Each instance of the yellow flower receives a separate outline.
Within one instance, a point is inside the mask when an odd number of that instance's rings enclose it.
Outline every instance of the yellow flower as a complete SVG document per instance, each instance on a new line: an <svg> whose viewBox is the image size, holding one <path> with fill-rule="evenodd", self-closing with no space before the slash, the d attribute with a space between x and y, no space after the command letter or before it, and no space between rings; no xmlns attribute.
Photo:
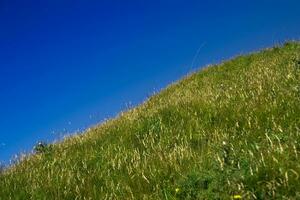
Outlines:
<svg viewBox="0 0 300 200"><path fill-rule="evenodd" d="M177 193L181 190L178 188L176 188L175 191Z"/></svg>
<svg viewBox="0 0 300 200"><path fill-rule="evenodd" d="M235 195L234 194L233 199L242 199L242 196L240 195Z"/></svg>

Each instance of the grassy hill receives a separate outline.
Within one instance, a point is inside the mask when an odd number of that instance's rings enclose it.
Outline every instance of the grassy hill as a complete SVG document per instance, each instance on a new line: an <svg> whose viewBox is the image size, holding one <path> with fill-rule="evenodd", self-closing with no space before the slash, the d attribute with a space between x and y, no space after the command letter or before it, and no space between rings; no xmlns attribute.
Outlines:
<svg viewBox="0 0 300 200"><path fill-rule="evenodd" d="M122 113L117 117L89 130L84 134L71 137L63 141L44 148L41 153L23 158L20 162L0 174L0 199L201 199L300 199L300 43L290 42L281 47L276 47L244 56L239 56L234 59L215 66L209 66L168 87L139 106Z"/></svg>

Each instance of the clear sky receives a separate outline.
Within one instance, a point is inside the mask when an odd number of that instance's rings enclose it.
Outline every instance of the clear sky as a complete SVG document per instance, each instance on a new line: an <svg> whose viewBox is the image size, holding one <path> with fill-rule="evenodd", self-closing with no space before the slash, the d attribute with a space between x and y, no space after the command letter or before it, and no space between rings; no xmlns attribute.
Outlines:
<svg viewBox="0 0 300 200"><path fill-rule="evenodd" d="M51 142L70 132L81 130L106 118L114 116L120 111L125 109L130 102L134 105L139 104L150 95L186 74L206 64L216 63L242 53L246 53L283 42L288 39L300 39L300 0L294 0L194 0L165 0L137 1L111 0L104 1L82 0L0 0L0 160L7 162L14 155L23 151L30 151L35 143L40 140Z"/></svg>

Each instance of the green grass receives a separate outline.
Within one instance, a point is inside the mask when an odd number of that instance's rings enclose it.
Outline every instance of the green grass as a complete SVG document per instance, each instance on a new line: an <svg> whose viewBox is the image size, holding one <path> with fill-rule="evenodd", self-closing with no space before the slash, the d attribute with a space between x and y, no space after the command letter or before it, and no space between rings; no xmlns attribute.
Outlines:
<svg viewBox="0 0 300 200"><path fill-rule="evenodd" d="M59 143L54 144L41 153L22 158L18 163L4 171L0 176L0 199L134 199L233 199L235 195L239 195L244 199L300 199L300 43L290 42L282 46L264 50L260 52L234 58L219 65L207 67L196 73L190 75L170 86L141 105L122 113L117 117L89 130L83 134L70 137Z"/></svg>

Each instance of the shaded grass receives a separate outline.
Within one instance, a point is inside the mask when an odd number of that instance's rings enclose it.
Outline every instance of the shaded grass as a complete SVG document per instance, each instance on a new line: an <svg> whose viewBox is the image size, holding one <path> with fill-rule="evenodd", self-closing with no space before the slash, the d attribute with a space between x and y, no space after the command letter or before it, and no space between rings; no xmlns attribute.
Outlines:
<svg viewBox="0 0 300 200"><path fill-rule="evenodd" d="M59 143L53 144L50 150L44 153L25 157L18 163L8 169L0 175L0 199L200 199L231 199L235 195L240 195L246 199L300 199L300 159L300 43L292 42L282 46L239 57L216 66L207 67L186 77L179 82L168 87L159 94L149 98L144 104L122 113L117 117L89 130L84 134L71 137Z"/></svg>

